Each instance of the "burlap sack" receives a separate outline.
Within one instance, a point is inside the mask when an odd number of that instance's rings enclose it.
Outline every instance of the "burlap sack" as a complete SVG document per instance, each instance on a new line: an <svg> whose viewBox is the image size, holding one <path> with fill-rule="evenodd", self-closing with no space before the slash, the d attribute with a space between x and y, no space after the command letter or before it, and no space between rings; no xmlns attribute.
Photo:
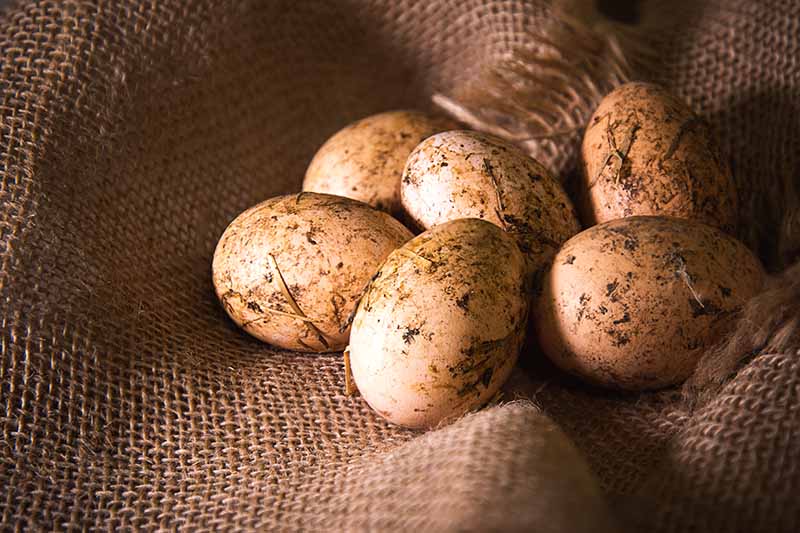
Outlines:
<svg viewBox="0 0 800 533"><path fill-rule="evenodd" d="M540 444L543 411L571 437L592 468L618 529L653 531L800 531L800 345L797 333L800 267L785 272L800 251L798 197L800 166L800 4L791 0L717 0L664 18L651 2L613 20L595 11L570 26L543 4L519 0L298 2L142 1L20 1L7 9L0 25L2 104L0 247L2 314L0 376L0 520L8 529L367 530L500 530L579 531L606 525L580 516L605 516L588 476L563 477L548 466L553 452ZM298 188L308 158L330 134L352 119L392 107L430 107L433 95L467 119L516 136L566 177L571 172L579 130L547 137L547 130L578 125L605 87L632 76L649 77L670 85L718 127L743 194L743 236L776 275L764 293L748 305L733 337L719 340L686 390L621 396L590 389L560 375L529 352L504 397L532 399L487 408L448 427L422 435L388 426L359 399L343 396L343 366L339 355L310 356L272 350L233 327L213 296L209 269L215 241L235 214L265 197ZM576 74L543 84L537 65L549 56ZM543 112L529 97L555 86ZM570 462L580 464L575 451L564 451ZM561 39L547 45L548 30Z"/></svg>

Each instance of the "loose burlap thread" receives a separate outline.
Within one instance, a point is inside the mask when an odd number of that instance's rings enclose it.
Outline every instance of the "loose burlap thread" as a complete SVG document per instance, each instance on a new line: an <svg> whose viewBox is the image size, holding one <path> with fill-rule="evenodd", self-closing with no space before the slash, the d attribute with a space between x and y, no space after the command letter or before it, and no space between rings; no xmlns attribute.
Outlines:
<svg viewBox="0 0 800 533"><path fill-rule="evenodd" d="M341 530L530 530L553 518L535 499L569 493L542 464L537 438L542 411L566 433L585 456L620 529L661 531L790 531L800 529L800 343L797 338L798 269L784 270L797 260L800 139L800 6L789 0L709 2L660 44L660 68L651 76L674 89L717 126L743 194L741 237L760 254L775 275L766 291L747 306L734 335L710 352L687 402L681 390L624 396L591 389L563 376L528 352L505 395L533 400L500 404L423 435L387 425L358 398L345 397L341 357L276 351L235 329L214 299L209 268L215 241L236 213L266 197L298 188L307 161L326 137L351 120L388 108L429 106L434 93L458 97L554 19L547 5L519 0L447 2L346 0L334 3L288 2L132 1L20 1L7 8L0 25L2 104L0 258L2 313L0 376L0 519L4 527L40 529ZM552 165L565 174L573 167L576 133L548 148Z"/></svg>

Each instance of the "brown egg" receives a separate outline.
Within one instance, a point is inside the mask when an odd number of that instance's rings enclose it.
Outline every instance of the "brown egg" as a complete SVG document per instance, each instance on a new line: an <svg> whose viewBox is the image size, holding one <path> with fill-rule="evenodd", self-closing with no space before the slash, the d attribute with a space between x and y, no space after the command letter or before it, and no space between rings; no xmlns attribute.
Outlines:
<svg viewBox="0 0 800 533"><path fill-rule="evenodd" d="M710 127L683 102L659 86L639 82L624 84L606 96L589 121L582 144L582 178L579 189L581 215L587 225L635 215L666 215L697 220L732 233L736 227L738 196L729 165L720 153L720 148Z"/></svg>
<svg viewBox="0 0 800 533"><path fill-rule="evenodd" d="M510 375L524 338L528 304L524 288L525 260L512 238L491 223L476 219L459 219L435 227L421 234L390 255L375 276L358 307L353 323L349 349L353 377L362 396L378 413L391 422L408 427L430 427L479 407L492 398Z"/></svg>
<svg viewBox="0 0 800 533"><path fill-rule="evenodd" d="M220 239L213 258L213 280L217 295L230 317L247 332L259 339L282 348L311 352L340 351L346 346L349 336L347 321L365 287L380 264L390 253L413 236L404 226L387 214L350 199L325 194L302 193L272 198L245 211L230 224Z"/></svg>
<svg viewBox="0 0 800 533"><path fill-rule="evenodd" d="M592 383L614 388L633 390L653 389L679 383L690 375L703 351L719 338L748 299L757 294L763 283L764 273L759 261L743 244L717 229L700 223L672 217L631 217L601 224L585 230L568 241L557 254L537 299L533 319L542 350L561 368Z"/></svg>
<svg viewBox="0 0 800 533"><path fill-rule="evenodd" d="M379 209L395 214L400 213L399 189L401 176L407 157L418 143L434 133L455 127L455 123L447 119L432 117L416 111L390 111L366 117L344 128L331 137L317 152L308 167L302 187L303 191L333 194L359 200Z"/></svg>
<svg viewBox="0 0 800 533"><path fill-rule="evenodd" d="M472 131L457 130L440 133L430 137L418 145L409 157L404 171L401 192L403 207L418 226L428 228L457 218L474 217L489 221L513 235L528 261L528 269L531 274L542 268L562 243L580 230L573 206L560 184L545 167L513 145L497 137Z"/></svg>

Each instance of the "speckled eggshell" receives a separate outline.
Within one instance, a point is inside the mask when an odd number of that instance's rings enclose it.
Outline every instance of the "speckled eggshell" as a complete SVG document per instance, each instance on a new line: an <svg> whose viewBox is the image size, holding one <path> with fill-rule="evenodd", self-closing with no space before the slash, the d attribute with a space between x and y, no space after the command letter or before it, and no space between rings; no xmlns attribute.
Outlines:
<svg viewBox="0 0 800 533"><path fill-rule="evenodd" d="M738 195L729 165L723 157L713 131L705 121L697 115L682 101L657 85L636 82L623 85L606 96L589 121L582 144L582 164L583 176L579 188L579 207L585 224L593 224L634 215L666 215L697 220L732 233L736 228Z"/></svg>
<svg viewBox="0 0 800 533"><path fill-rule="evenodd" d="M592 383L612 388L632 390L655 389L680 383L691 374L704 349L720 338L737 312L763 285L764 273L759 261L743 244L717 229L697 222L671 217L629 217L594 226L571 238L557 254L537 298L533 318L541 348L559 367Z"/></svg>
<svg viewBox="0 0 800 533"><path fill-rule="evenodd" d="M409 157L404 171L401 189L401 198L404 208L417 225L426 229L450 220L467 217L474 217L489 221L513 235L528 261L528 272L533 273L544 266L562 243L580 230L573 206L560 184L545 167L513 145L497 137L472 131L456 130L433 135L417 146Z"/></svg>
<svg viewBox="0 0 800 533"><path fill-rule="evenodd" d="M440 225L421 234L390 255L371 283L356 312L350 343L350 360L353 377L362 396L377 412L392 423L414 428L430 427L459 416L486 403L507 379L516 361L524 336L528 305L524 289L524 258L510 237L490 223L475 219L462 219Z"/></svg>
<svg viewBox="0 0 800 533"><path fill-rule="evenodd" d="M401 175L407 158L417 144L432 134L455 127L455 123L447 119L429 116L415 111L391 111L370 116L351 124L335 134L317 151L307 170L301 190L344 196L362 201L374 207L398 215L400 206L399 193Z"/></svg>
<svg viewBox="0 0 800 533"><path fill-rule="evenodd" d="M414 236L403 225L389 215L354 200L325 194L301 193L269 199L245 211L230 224L218 242L213 260L213 281L218 298L233 321L256 338L281 348L310 352L340 351L348 344L349 332L346 323L369 280L386 256Z"/></svg>

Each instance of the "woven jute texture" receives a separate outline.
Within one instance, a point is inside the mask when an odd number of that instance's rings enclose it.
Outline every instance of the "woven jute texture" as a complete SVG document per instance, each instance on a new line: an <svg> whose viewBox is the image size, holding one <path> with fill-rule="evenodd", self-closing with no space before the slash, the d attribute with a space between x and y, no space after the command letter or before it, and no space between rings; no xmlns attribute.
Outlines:
<svg viewBox="0 0 800 533"><path fill-rule="evenodd" d="M734 337L713 356L699 394L678 390L626 396L590 389L563 376L528 349L501 403L424 435L392 427L373 414L359 397L345 397L342 356L278 352L235 329L214 298L209 267L215 242L236 213L269 196L297 189L312 153L329 135L350 121L388 108L431 107L432 94L457 95L554 20L547 5L519 0L280 1L51 1L20 1L7 8L0 24L0 83L2 90L0 221L0 519L3 528L79 529L524 531L799 531L800 527L800 349L797 332L800 268L788 269L800 249L797 202L800 177L800 4L791 0L719 0L693 12L691 19L660 36L657 68L648 75L676 90L717 127L742 191L742 239L759 253L774 275L765 293L749 303ZM551 164L562 174L573 168L577 133L550 146ZM575 444L553 447L563 431ZM589 117L589 105L572 115Z"/></svg>

